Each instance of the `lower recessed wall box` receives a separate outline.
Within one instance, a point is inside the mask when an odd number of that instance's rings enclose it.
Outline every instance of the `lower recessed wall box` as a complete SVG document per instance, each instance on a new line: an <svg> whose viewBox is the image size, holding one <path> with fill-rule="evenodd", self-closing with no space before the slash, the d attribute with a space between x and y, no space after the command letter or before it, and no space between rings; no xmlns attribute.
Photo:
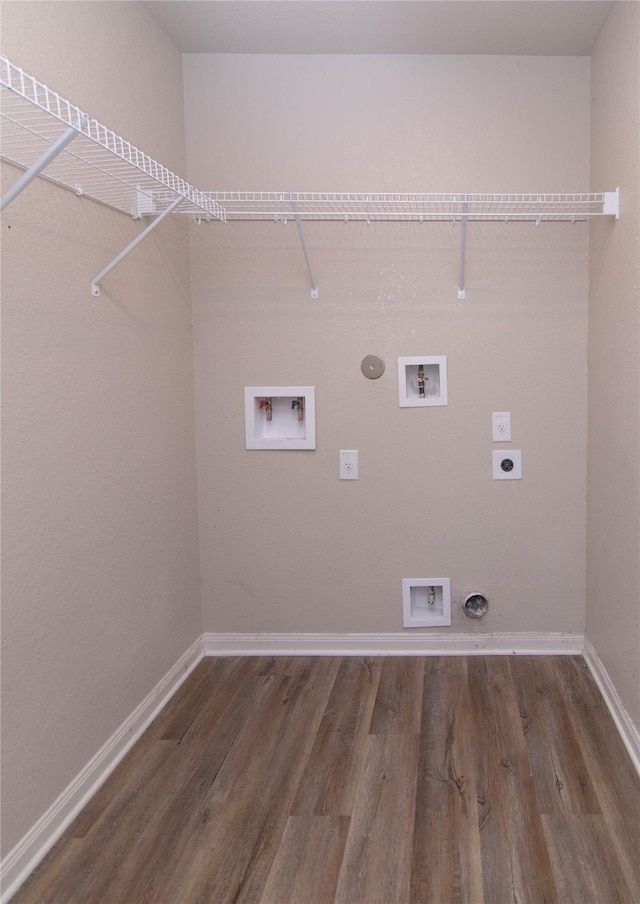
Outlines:
<svg viewBox="0 0 640 904"><path fill-rule="evenodd" d="M245 413L246 449L315 449L315 387L305 386L263 386L261 387L245 387Z"/></svg>
<svg viewBox="0 0 640 904"><path fill-rule="evenodd" d="M448 405L447 390L447 369L446 356L420 356L416 357L398 357L398 375L399 403L400 407L417 407L444 406Z"/></svg>
<svg viewBox="0 0 640 904"><path fill-rule="evenodd" d="M423 579L403 579L402 583L403 597L403 621L404 627L451 626L451 601L450 578L425 578Z"/></svg>

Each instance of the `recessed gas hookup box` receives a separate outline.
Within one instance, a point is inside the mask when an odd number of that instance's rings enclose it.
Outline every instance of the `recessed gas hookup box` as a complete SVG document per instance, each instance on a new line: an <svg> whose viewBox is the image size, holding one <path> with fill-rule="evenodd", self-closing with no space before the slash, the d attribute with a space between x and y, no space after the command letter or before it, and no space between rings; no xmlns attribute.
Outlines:
<svg viewBox="0 0 640 904"><path fill-rule="evenodd" d="M398 377L399 403L400 407L419 407L448 406L447 368L447 361L446 356L419 356L415 357L398 357Z"/></svg>
<svg viewBox="0 0 640 904"><path fill-rule="evenodd" d="M308 386L263 386L259 387L244 387L246 445L247 449L316 449L315 426L315 388Z"/></svg>

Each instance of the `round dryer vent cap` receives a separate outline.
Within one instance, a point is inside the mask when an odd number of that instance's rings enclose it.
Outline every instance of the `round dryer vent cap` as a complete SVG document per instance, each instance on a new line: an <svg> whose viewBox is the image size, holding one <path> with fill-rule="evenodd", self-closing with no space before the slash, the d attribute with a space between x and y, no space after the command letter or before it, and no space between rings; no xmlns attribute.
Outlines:
<svg viewBox="0 0 640 904"><path fill-rule="evenodd" d="M467 616L473 618L482 618L488 612L488 600L483 594L477 593L472 593L465 598L464 605L464 611Z"/></svg>
<svg viewBox="0 0 640 904"><path fill-rule="evenodd" d="M364 376L370 379L377 379L385 372L385 363L383 359L376 355L366 355L361 362L361 370Z"/></svg>

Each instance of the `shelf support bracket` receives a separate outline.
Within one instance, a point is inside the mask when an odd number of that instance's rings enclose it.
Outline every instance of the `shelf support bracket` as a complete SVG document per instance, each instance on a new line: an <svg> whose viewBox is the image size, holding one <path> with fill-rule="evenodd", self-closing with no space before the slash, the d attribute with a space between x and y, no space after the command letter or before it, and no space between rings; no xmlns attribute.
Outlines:
<svg viewBox="0 0 640 904"><path fill-rule="evenodd" d="M291 205L294 215L299 238L301 243L306 263L311 284L311 299L317 299L319 294L311 263L306 241L305 235L297 203L297 198L294 193L291 197Z"/></svg>
<svg viewBox="0 0 640 904"><path fill-rule="evenodd" d="M458 298L463 300L466 296L465 281L467 231L469 206L467 199L467 195L465 194L462 206L461 229L461 243L458 288Z"/></svg>
<svg viewBox="0 0 640 904"><path fill-rule="evenodd" d="M2 197L0 201L0 213L56 158L79 133L77 129L70 127L55 141L29 169L25 171L22 175L6 192Z"/></svg>
<svg viewBox="0 0 640 904"><path fill-rule="evenodd" d="M152 221L123 251L92 280L91 285L91 292L94 297L100 296L100 284L104 278L136 248L160 223L163 219L167 216L181 203L185 200L182 196L179 196Z"/></svg>
<svg viewBox="0 0 640 904"><path fill-rule="evenodd" d="M604 192L603 214L613 216L616 220L619 219L619 187L611 192Z"/></svg>

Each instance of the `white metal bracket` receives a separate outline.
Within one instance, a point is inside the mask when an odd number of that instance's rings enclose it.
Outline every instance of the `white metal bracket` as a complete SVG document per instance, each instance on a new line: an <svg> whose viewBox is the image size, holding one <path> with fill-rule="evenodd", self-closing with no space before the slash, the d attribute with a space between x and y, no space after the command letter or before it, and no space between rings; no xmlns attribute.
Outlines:
<svg viewBox="0 0 640 904"><path fill-rule="evenodd" d="M612 215L617 221L619 218L619 186L612 192L604 192L603 214L607 215Z"/></svg>
<svg viewBox="0 0 640 904"><path fill-rule="evenodd" d="M179 196L148 225L122 252L93 279L91 283L91 291L93 296L97 298L100 294L100 282L145 239L159 224L168 215L180 204L185 200L182 196Z"/></svg>
<svg viewBox="0 0 640 904"><path fill-rule="evenodd" d="M461 228L461 242L459 272L458 293L458 299L465 299L466 295L465 282L466 252L468 218L469 206L466 193L462 207Z"/></svg>
<svg viewBox="0 0 640 904"><path fill-rule="evenodd" d="M42 155L7 191L2 197L0 201L0 211L2 211L54 160L79 133L77 129L69 127Z"/></svg>
<svg viewBox="0 0 640 904"><path fill-rule="evenodd" d="M311 283L311 299L317 299L319 294L311 263L302 222L299 211L295 194L291 195L291 205L295 218L298 234L302 247Z"/></svg>

